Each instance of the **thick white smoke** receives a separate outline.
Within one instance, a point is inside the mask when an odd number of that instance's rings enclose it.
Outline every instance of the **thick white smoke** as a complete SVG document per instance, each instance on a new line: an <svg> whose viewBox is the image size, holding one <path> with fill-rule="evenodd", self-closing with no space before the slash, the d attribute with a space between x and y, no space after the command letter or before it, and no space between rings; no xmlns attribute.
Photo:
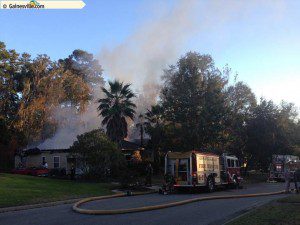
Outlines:
<svg viewBox="0 0 300 225"><path fill-rule="evenodd" d="M250 16L255 17L255 12L261 8L267 8L270 13L266 17L271 16L280 16L284 6L282 1L251 1L217 0L204 1L192 0L177 0L173 5L162 9L165 5L156 3L156 7L148 7L153 10L150 20L140 24L139 27L120 44L112 48L105 47L101 49L99 59L106 73L112 78L131 83L139 91L139 95L142 100L138 101L139 104L138 111L142 112L147 107L156 102L159 91L160 78L165 68L172 64L186 51L189 45L189 41L196 37L201 43L201 36L206 36L212 31L220 30L219 38L222 42L223 35L228 36L227 32L223 28L231 21L243 19ZM206 47L199 43L194 43L198 47ZM196 49L190 49L195 51Z"/></svg>
<svg viewBox="0 0 300 225"><path fill-rule="evenodd" d="M58 123L58 130L52 138L47 139L37 147L41 149L66 149L70 147L76 139L78 135L92 130L101 127L101 119L97 110L98 104L96 100L104 96L101 90L101 83L93 88L93 99L87 107L86 111L80 115L74 108L58 108L53 112L53 116Z"/></svg>
<svg viewBox="0 0 300 225"><path fill-rule="evenodd" d="M134 102L138 105L137 114L144 113L144 111L157 101L161 82L160 78L165 68L170 64L174 64L177 60L185 51L189 50L189 41L192 41L198 48L205 47L201 42L201 36L207 36L211 31L218 33L220 42L224 38L230 36L223 28L227 26L230 21L240 20L254 15L257 10L263 8L269 12L268 16L280 17L284 8L284 2L279 0L275 1L252 1L218 0L203 1L193 0L177 0L172 6L165 4L160 4L153 7L146 7L151 9L151 18L141 23L132 34L127 37L122 43L114 47L103 47L100 52L99 57L100 64L102 65L106 74L112 79L118 79L121 81L132 83L134 89L138 94L138 99ZM96 109L97 105L93 103L86 113L80 116L70 113L67 117L70 122L67 126L61 127L53 138L46 141L38 147L45 148L60 148L69 147L76 138L77 135L100 126L100 120ZM58 120L62 120L61 111L56 112ZM198 49L190 49L196 51Z"/></svg>
<svg viewBox="0 0 300 225"><path fill-rule="evenodd" d="M160 77L163 71L178 55L183 45L193 33L196 29L195 8L197 1L192 0L188 1L178 1L171 10L167 9L161 14L153 13L151 17L151 21L147 21L141 24L134 33L127 38L123 43L111 49L105 48L102 49L99 57L105 71L112 77L133 84L135 89L139 92L139 100L136 102L139 104L138 111L143 111L152 104L155 103L159 90Z"/></svg>

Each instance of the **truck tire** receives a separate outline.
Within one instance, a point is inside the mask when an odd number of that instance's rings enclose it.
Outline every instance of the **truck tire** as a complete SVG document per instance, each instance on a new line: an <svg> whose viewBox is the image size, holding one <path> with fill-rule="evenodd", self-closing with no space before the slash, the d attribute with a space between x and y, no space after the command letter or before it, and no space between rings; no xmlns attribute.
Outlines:
<svg viewBox="0 0 300 225"><path fill-rule="evenodd" d="M209 177L207 181L207 188L208 192L211 192L209 193L214 192L215 188L215 186L214 179L211 177Z"/></svg>

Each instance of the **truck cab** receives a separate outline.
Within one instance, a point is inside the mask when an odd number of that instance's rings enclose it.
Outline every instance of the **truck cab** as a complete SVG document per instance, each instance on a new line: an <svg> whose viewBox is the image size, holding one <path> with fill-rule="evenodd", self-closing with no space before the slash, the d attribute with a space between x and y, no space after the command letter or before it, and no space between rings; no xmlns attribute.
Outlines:
<svg viewBox="0 0 300 225"><path fill-rule="evenodd" d="M223 154L221 157L224 165L224 173L226 174L223 179L224 179L224 182L230 184L239 184L243 180L241 176L240 162L236 156L232 155Z"/></svg>

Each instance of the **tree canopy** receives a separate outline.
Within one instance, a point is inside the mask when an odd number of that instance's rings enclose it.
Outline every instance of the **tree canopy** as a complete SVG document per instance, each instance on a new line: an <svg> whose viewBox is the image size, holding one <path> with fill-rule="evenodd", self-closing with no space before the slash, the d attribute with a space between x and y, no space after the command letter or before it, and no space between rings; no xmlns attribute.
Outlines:
<svg viewBox="0 0 300 225"><path fill-rule="evenodd" d="M212 58L208 55L202 55L193 52L189 52L179 60L176 66L172 66L165 71L164 80L165 82L161 92L162 106L164 108L166 120L172 123L176 123L181 126L182 148L188 150L200 148L209 148L218 145L220 134L224 130L227 109L226 104L225 86L228 82L227 76L214 66Z"/></svg>
<svg viewBox="0 0 300 225"><path fill-rule="evenodd" d="M93 55L81 50L76 50L66 59L61 59L57 61L53 61L46 55L40 55L32 59L30 55L25 53L19 54L14 50L7 50L4 43L0 41L0 120L3 120L2 124L5 124L6 128L23 133L27 143L37 143L53 136L57 129L58 122L55 116L56 110L71 109L77 113L84 113L92 98L93 88L95 88L95 84L103 85L102 70L97 60L93 58Z"/></svg>

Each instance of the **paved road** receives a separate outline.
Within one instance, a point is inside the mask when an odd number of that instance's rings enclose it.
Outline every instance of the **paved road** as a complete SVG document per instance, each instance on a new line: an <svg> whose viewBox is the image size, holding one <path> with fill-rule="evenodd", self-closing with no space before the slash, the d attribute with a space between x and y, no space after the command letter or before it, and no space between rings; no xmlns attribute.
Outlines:
<svg viewBox="0 0 300 225"><path fill-rule="evenodd" d="M96 225L152 225L156 224L169 225L184 225L221 224L254 207L260 205L277 198L283 197L283 195L278 196L270 196L250 198L222 200L215 200L203 202L197 202L185 205L153 211L116 215L106 215L102 216L92 215L84 215L73 212L70 204L15 212L4 213L0 214L0 225L87 225L91 224ZM245 189L237 190L231 190L219 191L212 194L205 193L197 194L189 194L167 195L166 196L155 194L141 196L125 197L116 199L104 200L85 204L83 207L93 209L112 209L143 206L159 204L210 195L239 194L263 192L278 191L283 189L284 184L266 184L249 185Z"/></svg>

